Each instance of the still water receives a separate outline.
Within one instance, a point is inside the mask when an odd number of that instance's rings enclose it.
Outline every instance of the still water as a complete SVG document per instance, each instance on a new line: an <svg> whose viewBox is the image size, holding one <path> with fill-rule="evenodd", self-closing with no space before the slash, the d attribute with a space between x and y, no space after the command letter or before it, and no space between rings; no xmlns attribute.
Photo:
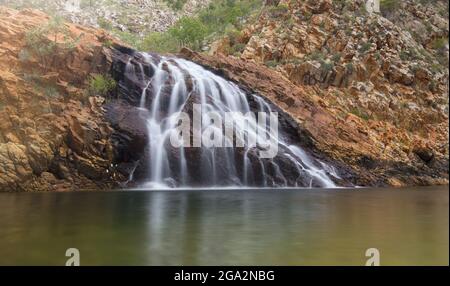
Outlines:
<svg viewBox="0 0 450 286"><path fill-rule="evenodd" d="M78 248L81 254L81 265L334 265L365 265L365 251L369 248L377 248L380 252L382 265L449 265L449 196L448 187L434 187L399 190L375 189L343 190L242 190L134 192L129 191L97 193L46 193L0 194L0 265L64 265L66 260L65 253L67 248Z"/></svg>

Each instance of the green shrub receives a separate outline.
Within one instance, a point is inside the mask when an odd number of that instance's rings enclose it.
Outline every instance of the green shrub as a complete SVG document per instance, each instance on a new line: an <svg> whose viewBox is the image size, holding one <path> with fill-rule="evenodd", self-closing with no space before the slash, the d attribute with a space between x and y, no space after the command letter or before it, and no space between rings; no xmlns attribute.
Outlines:
<svg viewBox="0 0 450 286"><path fill-rule="evenodd" d="M431 80L428 87L431 92L436 92L437 84L433 79L432 82Z"/></svg>
<svg viewBox="0 0 450 286"><path fill-rule="evenodd" d="M323 61L325 58L324 54L322 52L318 51L314 51L314 52L308 55L307 57L312 60L319 61Z"/></svg>
<svg viewBox="0 0 450 286"><path fill-rule="evenodd" d="M177 52L180 48L178 41L171 35L169 33L153 32L146 36L138 47L141 50L146 51L150 51L160 53L170 52L171 53Z"/></svg>
<svg viewBox="0 0 450 286"><path fill-rule="evenodd" d="M408 61L406 60L410 59L410 56L408 52L403 50L399 53L399 55L400 59L404 61Z"/></svg>
<svg viewBox="0 0 450 286"><path fill-rule="evenodd" d="M348 74L352 74L354 71L354 67L352 63L347 63L345 67L346 67L346 71Z"/></svg>
<svg viewBox="0 0 450 286"><path fill-rule="evenodd" d="M105 30L109 31L113 30L113 26L112 23L108 20L102 17L99 17L97 20L97 22L100 27L101 28Z"/></svg>
<svg viewBox="0 0 450 286"><path fill-rule="evenodd" d="M366 112L356 107L354 107L350 109L349 113L353 114L357 116L366 121L367 121L371 119L373 117Z"/></svg>
<svg viewBox="0 0 450 286"><path fill-rule="evenodd" d="M42 88L42 93L48 98L55 98L59 96L60 95L56 87L52 86L46 86Z"/></svg>
<svg viewBox="0 0 450 286"><path fill-rule="evenodd" d="M368 51L372 46L373 45L369 42L365 43L363 43L360 48L359 51L360 53L364 53Z"/></svg>
<svg viewBox="0 0 450 286"><path fill-rule="evenodd" d="M378 62L380 62L382 58L381 54L378 50L375 54L375 57Z"/></svg>
<svg viewBox="0 0 450 286"><path fill-rule="evenodd" d="M115 36L116 36L124 42L128 44L133 47L137 48L139 47L141 43L141 39L138 36L138 35L130 33L131 32L122 31L115 29L112 31Z"/></svg>
<svg viewBox="0 0 450 286"><path fill-rule="evenodd" d="M380 3L380 8L382 11L383 12L391 12L396 9L398 9L400 5L400 1L398 0L381 0Z"/></svg>
<svg viewBox="0 0 450 286"><path fill-rule="evenodd" d="M170 7L175 10L181 10L184 6L186 4L187 0L165 0L165 1L168 5Z"/></svg>
<svg viewBox="0 0 450 286"><path fill-rule="evenodd" d="M267 67L274 68L278 66L280 64L275 60L268 60L270 61L266 61L265 64Z"/></svg>
<svg viewBox="0 0 450 286"><path fill-rule="evenodd" d="M226 34L230 41L231 45L238 43L239 38L241 34L241 32L234 27L234 26L230 24L225 30L225 34Z"/></svg>
<svg viewBox="0 0 450 286"><path fill-rule="evenodd" d="M274 18L277 18L282 17L288 15L289 11L289 7L285 4L280 4L276 6L271 6L268 10L269 15Z"/></svg>
<svg viewBox="0 0 450 286"><path fill-rule="evenodd" d="M239 55L245 50L246 46L246 45L242 43L237 43L239 44L236 44L231 47L231 51L230 52L231 54L236 56Z"/></svg>
<svg viewBox="0 0 450 286"><path fill-rule="evenodd" d="M53 59L61 52L68 52L74 49L83 35L82 34L73 40L69 30L61 17L53 17L46 23L33 29L26 33L25 38L27 51L39 57L41 62L47 67L51 64Z"/></svg>
<svg viewBox="0 0 450 286"><path fill-rule="evenodd" d="M95 74L90 76L89 83L89 91L91 95L95 95L106 96L107 94L115 89L117 85L116 81L113 79L108 75L105 75Z"/></svg>
<svg viewBox="0 0 450 286"><path fill-rule="evenodd" d="M380 0L380 9L383 9L388 11L394 9L398 8L401 0Z"/></svg>
<svg viewBox="0 0 450 286"><path fill-rule="evenodd" d="M109 48L113 46L113 42L110 40L108 39L106 40L102 43L103 47Z"/></svg>
<svg viewBox="0 0 450 286"><path fill-rule="evenodd" d="M180 19L166 32L161 32L151 33L141 39L135 35L126 32L114 31L114 34L122 40L135 48L162 53L168 52L171 53L178 51L181 47L187 47L194 50L201 50L203 42L209 42L226 34L235 40L245 21L257 15L255 12L260 11L263 4L263 0L218 0L211 3L194 17L184 17ZM177 0L166 0L168 4L172 3L176 4Z"/></svg>
<svg viewBox="0 0 450 286"><path fill-rule="evenodd" d="M319 62L321 63L321 69L327 72L332 71L334 67L334 62L324 61Z"/></svg>
<svg viewBox="0 0 450 286"><path fill-rule="evenodd" d="M242 28L243 20L250 18L255 11L259 11L263 4L263 0L218 0L220 1L215 1L199 13L199 19L207 26L208 34L216 33L220 34L223 33L227 26L231 24L238 29Z"/></svg>
<svg viewBox="0 0 450 286"><path fill-rule="evenodd" d="M340 62L342 56L341 53L337 53L332 56L332 61L336 63Z"/></svg>
<svg viewBox="0 0 450 286"><path fill-rule="evenodd" d="M437 50L443 49L448 43L449 42L448 38L438 38L436 39L432 42L432 44L433 48Z"/></svg>
<svg viewBox="0 0 450 286"><path fill-rule="evenodd" d="M168 33L174 38L178 40L180 46L184 46L189 47L195 49L199 49L201 45L201 42L205 37L207 33L207 29L205 25L197 18L183 17L171 28L169 29Z"/></svg>

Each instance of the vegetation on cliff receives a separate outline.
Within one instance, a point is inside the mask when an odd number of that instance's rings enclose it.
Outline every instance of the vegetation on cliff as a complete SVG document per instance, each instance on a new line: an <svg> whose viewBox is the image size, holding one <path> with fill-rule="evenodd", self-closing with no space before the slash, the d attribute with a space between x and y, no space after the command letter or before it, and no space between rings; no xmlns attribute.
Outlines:
<svg viewBox="0 0 450 286"><path fill-rule="evenodd" d="M394 6L385 1L381 3L381 15L368 13L363 0L351 1L340 0L300 1L281 0L266 2L257 20L245 25L244 29L235 35L227 36L212 44L210 52L214 57L225 56L266 66L302 90L292 99L286 99L289 112L296 114L303 100L312 100L316 106L324 107L336 123L335 128L343 130L334 139L314 138L323 151L331 147L330 152L352 165L361 167L369 172L384 174L393 173L387 165L401 165L422 176L414 184L427 184L440 181L448 169L448 1L421 1L417 0L397 1ZM240 71L245 67L237 67L235 71L230 66L224 74L231 74L236 80L243 80ZM225 63L204 60L205 65L229 66ZM390 184L403 184L407 181L390 178ZM282 96L274 100L283 107ZM312 123L302 122L318 126L318 121ZM203 61L198 56L193 59Z"/></svg>
<svg viewBox="0 0 450 286"><path fill-rule="evenodd" d="M243 27L248 20L257 16L263 3L263 0L221 0L213 2L192 17L183 17L165 32L154 32L146 35L143 39L131 36L121 38L139 50L166 53L172 53L177 52L183 47L187 47L191 49L200 51L208 48L209 44L213 41L225 35L237 34Z"/></svg>
<svg viewBox="0 0 450 286"><path fill-rule="evenodd" d="M69 21L77 24L110 30L129 38L136 35L142 36L154 31L165 31L179 19L184 16L192 16L200 9L206 6L210 0L108 0L26 0L0 0L0 5L4 5L16 9L25 9L30 8L40 10L50 15L62 17Z"/></svg>
<svg viewBox="0 0 450 286"><path fill-rule="evenodd" d="M54 60L61 54L64 54L72 51L76 46L83 34L81 34L75 38L71 38L70 31L61 17L53 17L47 22L34 28L27 32L25 36L26 46L21 52L21 60L26 62L30 57L34 56L38 57L40 62L44 65L44 69L48 69L52 65Z"/></svg>
<svg viewBox="0 0 450 286"><path fill-rule="evenodd" d="M108 78L109 49L105 46L118 41L101 31L95 30L66 23L59 18L51 18L43 13L31 10L18 11L0 7L0 191L37 191L93 189L105 189L113 186L112 147L109 142L110 128L103 118L103 105L105 101L106 92L114 87L115 83Z"/></svg>
<svg viewBox="0 0 450 286"><path fill-rule="evenodd" d="M448 184L448 29L448 1L405 0L401 2L381 1L381 14L367 14L363 0L307 0L303 1L285 0L264 1L219 0L186 17L181 14L163 29L120 29L115 20L100 19L99 24L109 32L66 23L59 17L50 17L32 10L18 11L0 8L0 138L0 188L28 190L35 188L47 189L68 188L84 184L94 188L109 186L114 171L111 166L113 147L109 141L111 130L104 118L103 104L109 100L108 94L118 86L109 75L112 48L119 42L109 34L118 35L131 46L142 50L173 54L186 47L203 53L183 52L184 56L212 69L245 87L266 97L291 116L301 126L306 138L321 152L343 163L361 176L367 185ZM168 1L173 5L189 5L193 1Z"/></svg>

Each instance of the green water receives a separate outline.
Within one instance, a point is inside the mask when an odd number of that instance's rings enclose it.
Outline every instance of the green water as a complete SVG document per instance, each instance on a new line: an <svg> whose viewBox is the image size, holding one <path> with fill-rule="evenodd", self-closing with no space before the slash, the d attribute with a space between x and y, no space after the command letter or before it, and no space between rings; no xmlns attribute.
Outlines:
<svg viewBox="0 0 450 286"><path fill-rule="evenodd" d="M448 187L436 187L401 190L299 190L247 191L243 190L201 191L190 191L79 193L48 193L0 194L0 265L65 265L65 251L69 248L78 248L81 255L81 265L332 265L365 265L365 251L369 248L376 248L380 251L381 265L449 265L449 196Z"/></svg>

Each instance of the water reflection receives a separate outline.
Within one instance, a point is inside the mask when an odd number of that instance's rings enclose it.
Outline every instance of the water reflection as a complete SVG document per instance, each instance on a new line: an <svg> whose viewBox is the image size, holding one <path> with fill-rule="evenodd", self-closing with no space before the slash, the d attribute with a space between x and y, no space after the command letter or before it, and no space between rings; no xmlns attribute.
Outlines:
<svg viewBox="0 0 450 286"><path fill-rule="evenodd" d="M65 265L65 249L75 247L80 250L82 265L286 265L364 265L366 259L364 255L367 248L375 247L381 251L381 264L386 265L423 265L448 264L448 187L399 191L385 190L245 191L218 191L75 193L15 194L0 194L0 265Z"/></svg>

